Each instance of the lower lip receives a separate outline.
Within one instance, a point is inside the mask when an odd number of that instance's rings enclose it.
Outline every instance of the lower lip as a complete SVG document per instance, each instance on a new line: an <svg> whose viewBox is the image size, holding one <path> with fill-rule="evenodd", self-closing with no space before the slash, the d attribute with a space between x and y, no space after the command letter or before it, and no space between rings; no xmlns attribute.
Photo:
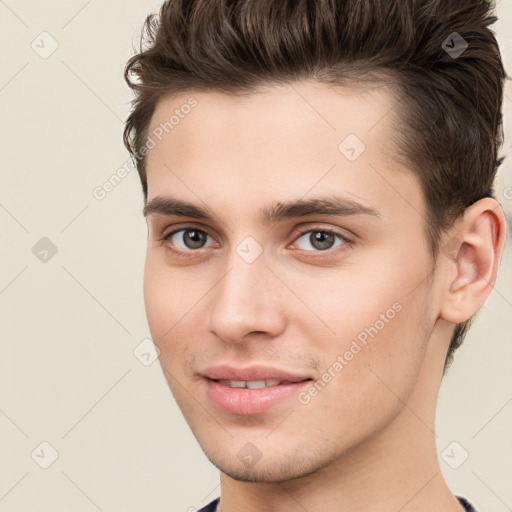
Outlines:
<svg viewBox="0 0 512 512"><path fill-rule="evenodd" d="M212 400L216 406L225 411L233 414L248 415L263 413L280 403L292 397L296 397L299 392L311 384L311 380L295 383L281 384L279 385L256 389L240 388L234 388L220 384L219 382L209 379L205 379L206 385L206 394Z"/></svg>

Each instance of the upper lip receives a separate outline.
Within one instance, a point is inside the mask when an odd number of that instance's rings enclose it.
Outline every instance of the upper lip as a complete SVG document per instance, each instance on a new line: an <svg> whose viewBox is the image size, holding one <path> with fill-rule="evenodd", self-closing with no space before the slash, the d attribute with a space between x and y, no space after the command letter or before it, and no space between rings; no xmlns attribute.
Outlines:
<svg viewBox="0 0 512 512"><path fill-rule="evenodd" d="M226 365L211 366L201 373L203 376L213 380L255 381L275 379L281 381L300 382L312 378L302 374L293 373L280 369L258 365L242 368L238 368Z"/></svg>

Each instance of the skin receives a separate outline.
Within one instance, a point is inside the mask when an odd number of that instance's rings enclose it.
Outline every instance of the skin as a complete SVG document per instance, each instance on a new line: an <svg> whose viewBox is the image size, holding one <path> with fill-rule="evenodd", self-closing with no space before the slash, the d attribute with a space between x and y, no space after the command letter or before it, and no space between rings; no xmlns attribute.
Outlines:
<svg viewBox="0 0 512 512"><path fill-rule="evenodd" d="M426 207L417 176L397 159L391 135L395 98L387 88L348 89L306 81L263 89L247 98L209 92L188 93L162 98L151 120L150 133L193 95L199 104L151 150L147 158L148 200L170 195L210 209L214 222L156 214L148 214L148 241L144 281L145 306L152 337L160 352L160 362L173 395L206 455L220 470L222 512L360 511L369 512L463 511L442 477L435 444L435 411L445 358L454 324L466 320L483 305L494 285L505 238L505 218L499 203L489 197L472 205L443 238L443 244L457 240L459 249L432 262L422 222ZM292 398L262 414L247 416L222 412L207 398L201 372L214 363L243 367L256 363L320 378L366 327L372 326L396 302L403 308L306 405ZM273 203L334 193L377 209L381 217L316 215L284 220L270 226L260 222L259 209ZM367 149L352 163L337 148L349 133L357 134ZM262 247L263 253L250 265L236 253L236 247L249 235ZM165 242L160 239L170 231L189 227L207 232L202 248L192 248L184 230ZM336 230L343 238L336 238L332 247L322 251L309 237L322 229ZM253 466L242 462L236 453L251 442L262 456ZM173 246L190 257L178 257L169 249ZM297 228L314 230L302 236Z"/></svg>

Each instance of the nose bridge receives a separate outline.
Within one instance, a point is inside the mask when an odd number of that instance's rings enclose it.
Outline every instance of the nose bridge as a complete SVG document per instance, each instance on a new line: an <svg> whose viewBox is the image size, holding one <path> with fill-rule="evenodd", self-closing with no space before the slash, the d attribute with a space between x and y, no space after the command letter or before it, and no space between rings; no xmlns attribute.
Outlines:
<svg viewBox="0 0 512 512"><path fill-rule="evenodd" d="M280 309L277 305L277 295L272 293L276 283L272 282L273 275L266 267L267 260L262 252L254 259L254 248L249 240L248 245L243 242L232 250L226 262L227 271L214 288L210 313L210 330L226 341L239 341L247 334L254 331L263 332L274 336L281 326Z"/></svg>

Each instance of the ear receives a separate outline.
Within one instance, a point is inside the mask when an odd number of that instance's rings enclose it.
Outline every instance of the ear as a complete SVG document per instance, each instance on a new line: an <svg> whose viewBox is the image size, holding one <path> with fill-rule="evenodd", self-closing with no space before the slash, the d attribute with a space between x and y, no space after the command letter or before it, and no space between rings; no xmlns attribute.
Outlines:
<svg viewBox="0 0 512 512"><path fill-rule="evenodd" d="M485 198L476 202L465 210L461 220L457 221L444 243L439 255L440 265L444 267L442 273L444 281L443 286L444 291L440 317L452 323L460 323L465 321L484 305L494 286L506 238L506 220L500 203L493 198Z"/></svg>

